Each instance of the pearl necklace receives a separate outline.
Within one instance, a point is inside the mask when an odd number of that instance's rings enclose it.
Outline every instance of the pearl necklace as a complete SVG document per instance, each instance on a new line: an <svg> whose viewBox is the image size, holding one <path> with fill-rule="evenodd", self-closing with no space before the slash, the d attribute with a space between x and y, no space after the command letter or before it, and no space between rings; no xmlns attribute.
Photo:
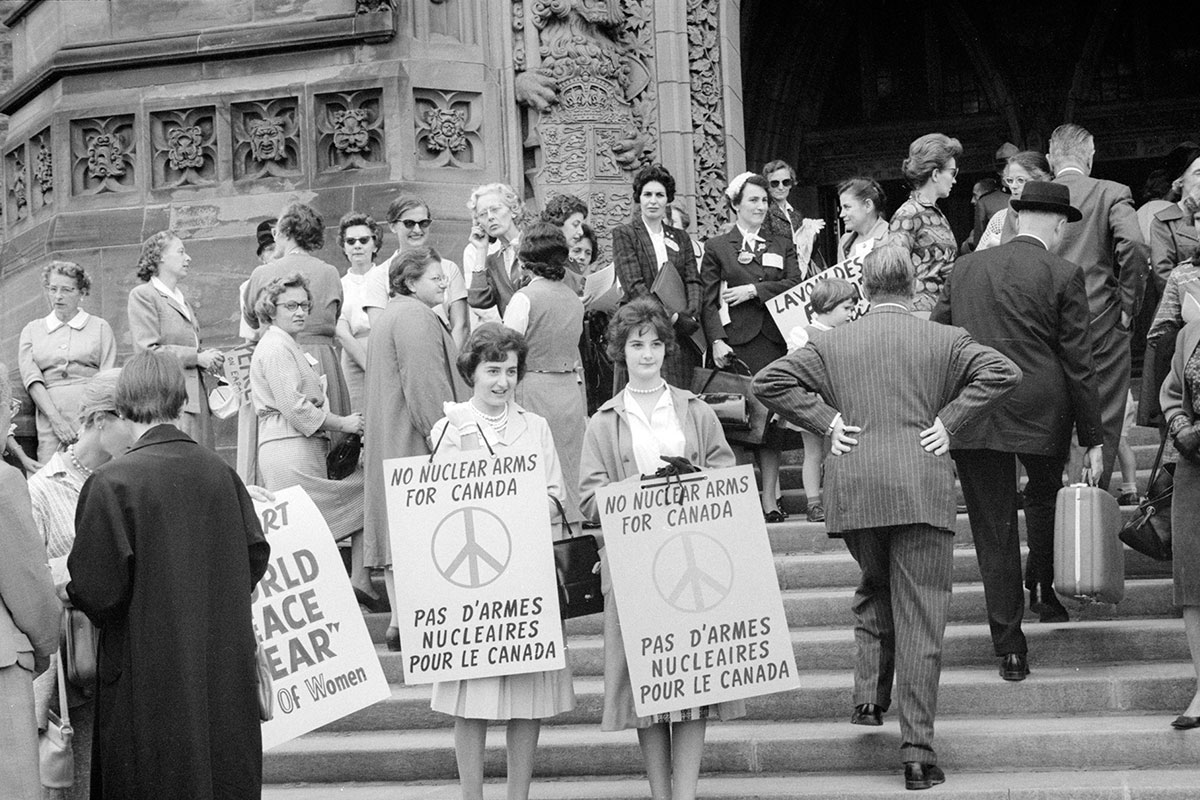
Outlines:
<svg viewBox="0 0 1200 800"><path fill-rule="evenodd" d="M88 468L81 463L76 456L74 443L67 448L67 453L73 466L85 477L89 477L93 474L93 470Z"/></svg>
<svg viewBox="0 0 1200 800"><path fill-rule="evenodd" d="M637 389L627 385L626 390L634 394L647 395L653 394L659 392L667 387L667 383L664 378L659 385L649 389Z"/></svg>
<svg viewBox="0 0 1200 800"><path fill-rule="evenodd" d="M492 416L483 413L473 402L468 402L473 413L486 422L492 429L497 431L501 430L506 426L508 415L508 405L506 404L504 409L500 414Z"/></svg>

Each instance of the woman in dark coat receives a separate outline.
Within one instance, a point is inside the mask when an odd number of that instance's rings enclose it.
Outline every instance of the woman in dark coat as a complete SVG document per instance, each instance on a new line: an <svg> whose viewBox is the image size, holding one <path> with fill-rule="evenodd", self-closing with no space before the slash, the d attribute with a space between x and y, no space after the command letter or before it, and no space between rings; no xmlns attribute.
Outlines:
<svg viewBox="0 0 1200 800"><path fill-rule="evenodd" d="M126 363L117 386L117 408L136 442L127 454L99 467L83 486L76 514L77 535L68 565L72 579L66 588L71 601L99 627L100 637L91 798L133 800L187 797L191 800L239 800L261 796L262 750L256 687L255 638L251 619L251 592L265 571L269 552L253 504L236 472L216 454L191 440L172 424L187 398L183 372L177 358L167 353L143 352Z"/></svg>

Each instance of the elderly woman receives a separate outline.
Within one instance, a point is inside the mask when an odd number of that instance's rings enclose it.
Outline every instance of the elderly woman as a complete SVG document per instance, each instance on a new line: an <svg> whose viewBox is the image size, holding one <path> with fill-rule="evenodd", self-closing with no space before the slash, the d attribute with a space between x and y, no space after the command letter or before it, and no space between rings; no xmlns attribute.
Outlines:
<svg viewBox="0 0 1200 800"><path fill-rule="evenodd" d="M784 160L774 160L763 166L762 177L767 181L770 200L767 216L762 224L768 235L791 239L796 249L798 263L802 265L806 277L810 277L827 267L819 250L815 248L816 238L825 228L824 219L807 219L787 201L796 180L795 170Z"/></svg>
<svg viewBox="0 0 1200 800"><path fill-rule="evenodd" d="M1023 192L1025 184L1031 181L1045 181L1054 179L1049 163L1044 154L1034 151L1021 151L1008 158L1004 171L1003 181L1012 194L1010 200L1019 200ZM989 220L975 250L979 251L1005 243L1017 235L1017 216L1007 207L999 210Z"/></svg>
<svg viewBox="0 0 1200 800"><path fill-rule="evenodd" d="M1195 224L1195 215L1200 209L1200 147L1192 143L1187 143L1174 149L1168 159L1168 174L1172 181L1172 196L1178 196L1179 200L1154 214L1149 225L1148 244L1150 248L1150 259L1156 285L1161 293L1172 270L1182 262L1193 258L1200 243L1200 235Z"/></svg>
<svg viewBox="0 0 1200 800"><path fill-rule="evenodd" d="M681 456L702 469L734 466L734 458L714 412L691 392L669 386L662 375L663 363L676 344L672 325L659 304L646 297L629 302L615 313L609 331L609 357L626 365L629 383L591 418L586 434L581 467L581 497L585 518L599 522L598 490L611 483L627 481L655 473L664 463L661 456ZM637 717L634 707L632 686L623 641L618 600L614 595L606 553L601 549L604 603L604 701L602 730L636 729L654 800L694 797L708 718L733 719L746 713L743 700L680 710L648 717ZM637 607L638 597L630 597L623 613Z"/></svg>
<svg viewBox="0 0 1200 800"><path fill-rule="evenodd" d="M927 319L935 304L946 278L952 269L957 252L957 241L945 215L937 205L937 201L948 196L955 183L958 170L956 160L963 152L959 140L937 133L931 133L920 137L911 143L908 156L902 163L902 172L911 189L910 196L893 214L890 226L891 232L903 232L908 236L914 273L913 313Z"/></svg>
<svg viewBox="0 0 1200 800"><path fill-rule="evenodd" d="M878 182L869 177L854 177L838 185L839 215L845 225L845 232L838 242L839 261L844 261L857 255L865 249L879 243L888 233L888 223L884 215L886 200L885 192Z"/></svg>
<svg viewBox="0 0 1200 800"><path fill-rule="evenodd" d="M270 281L259 294L254 307L261 326L266 327L251 358L250 377L251 394L259 420L258 464L265 488L272 491L299 484L310 496L338 541L363 529L364 477L361 468L342 480L328 479L326 459L331 445L325 433L362 434L365 425L362 412L341 416L329 410L319 376L296 340L305 327L313 301L305 280L298 272Z"/></svg>
<svg viewBox="0 0 1200 800"><path fill-rule="evenodd" d="M701 269L707 334L712 343L713 359L722 368L736 355L754 374L786 353L785 341L767 307L768 300L798 284L801 277L794 246L790 238L770 235L763 227L769 199L767 182L760 174L744 173L731 180L726 192L727 204L736 216L736 224L730 232L707 241ZM764 517L768 522L782 522L787 516L778 506L781 451L773 435L776 429L771 425L763 442L755 451L761 470L761 504ZM717 309L721 303L728 305L729 323L722 325Z"/></svg>
<svg viewBox="0 0 1200 800"><path fill-rule="evenodd" d="M198 318L179 288L179 283L187 276L191 259L179 237L171 229L154 234L143 243L136 274L143 283L130 291L127 306L128 323L135 353L151 350L160 350L176 355L184 369L188 395L182 411L180 430L209 449L216 448L206 383L216 384L203 373L219 371L223 364L223 356L217 349L201 349Z"/></svg>
<svg viewBox="0 0 1200 800"><path fill-rule="evenodd" d="M116 366L116 346L112 329L104 319L80 309L81 299L90 293L91 279L78 264L53 260L42 272L43 285L50 307L50 315L28 323L19 335L18 364L23 382L35 405L38 436L37 460L45 464L52 454L74 441L77 433L76 422L80 397L87 379L99 371Z"/></svg>
<svg viewBox="0 0 1200 800"><path fill-rule="evenodd" d="M404 253L389 266L389 281L392 297L373 329L367 369L365 459L368 490L364 534L364 563L366 567L386 569L385 580L392 613L385 639L390 650L399 650L397 604L385 493L384 460L430 453L427 435L443 414L443 403L468 396L463 382L452 370L458 352L445 321L433 311L443 303L446 283L440 254L431 248L420 248Z"/></svg>
<svg viewBox="0 0 1200 800"><path fill-rule="evenodd" d="M468 301L471 307L479 309L495 308L502 317L512 295L527 282L517 259L520 231L518 227L525 208L516 192L508 184L494 183L480 186L472 192L468 205L476 222L468 249L473 245L475 250L469 282ZM489 241L495 241L496 247L489 246Z"/></svg>
<svg viewBox="0 0 1200 800"><path fill-rule="evenodd" d="M173 425L187 400L186 381L178 359L170 353L149 351L134 356L123 369L116 388L116 411L128 424L133 445L127 454L95 469L79 496L75 542L68 563L71 579L65 592L99 629L101 654L96 691L96 725L92 774L105 798L193 797L204 787L218 787L221 797L257 797L261 790L262 744L256 691L255 642L251 613L251 592L266 570L269 552L253 503L236 472L215 453L195 443Z"/></svg>
<svg viewBox="0 0 1200 800"><path fill-rule="evenodd" d="M513 396L526 372L527 345L520 333L493 323L482 325L471 334L457 360L457 369L473 393L465 402L444 404L446 416L435 425L429 437L444 451L455 452L485 448L498 455L509 449L530 450L539 454L545 467L548 495L561 503L566 498L555 443L548 421L513 402ZM541 720L574 709L575 703L570 664L559 670L438 683L434 683L431 708L455 717L455 747L463 798L481 798L487 720L505 720L507 729L508 799L527 800ZM557 517L557 507L551 502L551 518Z"/></svg>
<svg viewBox="0 0 1200 800"><path fill-rule="evenodd" d="M372 273L387 272L374 264L374 260L382 245L383 235L382 229L371 216L357 212L349 212L339 222L338 244L348 262L347 272L342 276L343 303L336 329L337 340L341 347L340 363L347 385L351 408L361 412L365 378L366 356L371 313L378 314L386 303L374 298L371 289Z"/></svg>
<svg viewBox="0 0 1200 800"><path fill-rule="evenodd" d="M524 336L528 346L526 378L517 390L518 401L528 409L544 418L556 433L558 456L565 482L565 511L569 522L581 522L578 493L579 461L586 422L586 397L581 380L581 357L578 345L583 331L584 308L581 299L563 282L568 258L567 241L559 227L547 222L536 222L523 231L519 258L526 271L532 276L530 282L513 296L504 314L504 324Z"/></svg>

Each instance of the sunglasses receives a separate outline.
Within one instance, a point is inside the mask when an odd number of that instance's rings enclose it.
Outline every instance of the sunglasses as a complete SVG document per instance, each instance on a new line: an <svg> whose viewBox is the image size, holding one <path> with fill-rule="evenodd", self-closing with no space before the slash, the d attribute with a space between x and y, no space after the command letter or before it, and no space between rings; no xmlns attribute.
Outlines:
<svg viewBox="0 0 1200 800"><path fill-rule="evenodd" d="M420 220L399 220L398 222L403 225L406 229L410 231L419 226L422 231L426 230L432 225L432 219L427 218Z"/></svg>
<svg viewBox="0 0 1200 800"><path fill-rule="evenodd" d="M364 245L374 241L374 236L367 236L365 237L348 237L344 240L346 244L351 245L358 244L362 244Z"/></svg>
<svg viewBox="0 0 1200 800"><path fill-rule="evenodd" d="M298 309L302 310L306 313L310 311L312 306L311 302L303 301L305 302L290 301L285 303L280 304L280 307L290 313L294 313Z"/></svg>
<svg viewBox="0 0 1200 800"><path fill-rule="evenodd" d="M793 180L789 178L790 179L776 180L770 180L769 185L773 188L781 188L779 187L789 188L793 186Z"/></svg>

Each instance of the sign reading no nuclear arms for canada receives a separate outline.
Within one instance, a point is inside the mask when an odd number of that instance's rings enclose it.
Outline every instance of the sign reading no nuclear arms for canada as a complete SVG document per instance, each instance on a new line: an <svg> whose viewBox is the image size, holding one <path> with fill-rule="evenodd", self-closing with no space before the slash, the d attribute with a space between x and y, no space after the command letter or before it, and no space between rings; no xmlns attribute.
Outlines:
<svg viewBox="0 0 1200 800"><path fill-rule="evenodd" d="M274 503L254 503L272 552L267 570L251 597L255 633L263 645L273 680L274 718L262 724L263 749L269 749L389 697L390 690L331 532L313 501L299 486L275 492Z"/></svg>
<svg viewBox="0 0 1200 800"><path fill-rule="evenodd" d="M858 304L850 319L854 319L866 313L869 306L862 288L862 264L864 256L872 249L874 240L869 240L857 249L854 257L838 263L767 301L768 309L782 334L787 337L789 332L797 326L805 326L811 323L811 308L809 300L814 287L822 280L830 278L840 278L851 283L858 290Z"/></svg>
<svg viewBox="0 0 1200 800"><path fill-rule="evenodd" d="M422 456L384 461L390 542L399 577L396 582L405 679L408 685L561 669L565 663L553 557L547 488L540 454L507 450L496 456L480 451Z"/></svg>
<svg viewBox="0 0 1200 800"><path fill-rule="evenodd" d="M598 492L606 548L622 629L637 713L643 716L797 688L799 680L773 558L761 512L752 467L746 465L683 476L681 484L677 479L611 484Z"/></svg>

